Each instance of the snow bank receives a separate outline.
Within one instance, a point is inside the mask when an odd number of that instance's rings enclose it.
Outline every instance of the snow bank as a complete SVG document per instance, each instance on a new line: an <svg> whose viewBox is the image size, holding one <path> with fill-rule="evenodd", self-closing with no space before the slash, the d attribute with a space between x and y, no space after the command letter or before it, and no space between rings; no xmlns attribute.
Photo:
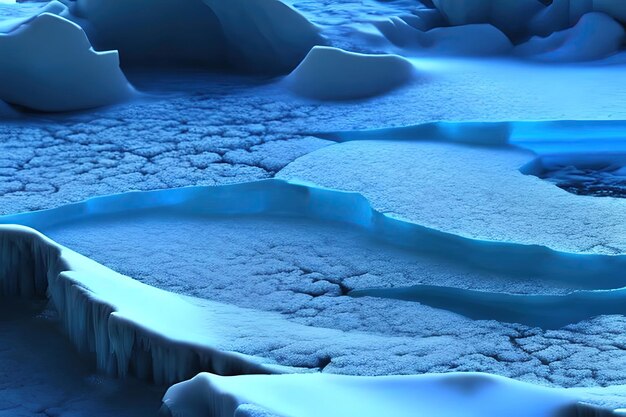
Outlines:
<svg viewBox="0 0 626 417"><path fill-rule="evenodd" d="M272 417L276 416L301 417L343 417L347 416L374 417L390 416L397 417L412 417L418 415L433 417L500 417L505 415L512 417L573 417L583 415L610 415L609 412L578 404L576 396L564 390L543 388L499 377L475 373L395 377L355 377L323 374L221 377L209 374L201 374L191 380L171 387L164 396L164 411L173 417Z"/></svg>
<svg viewBox="0 0 626 417"><path fill-rule="evenodd" d="M400 56L392 55L370 55L353 53L334 48L317 46L313 48L299 66L288 76L286 81L291 89L298 94L307 97L320 100L348 100L369 97L384 93L408 83L414 76L415 70L412 64Z"/></svg>
<svg viewBox="0 0 626 417"><path fill-rule="evenodd" d="M488 23L493 25L514 39L524 35L527 22L544 8L543 4L537 0L468 0L464 1L452 0L433 0L434 5L438 8L451 25L464 25L480 23Z"/></svg>
<svg viewBox="0 0 626 417"><path fill-rule="evenodd" d="M132 89L119 68L118 54L114 51L104 52L94 52L83 30L77 25L55 14L43 13L8 32L0 35L0 78L4 81L0 86L0 99L38 111L71 111L107 105L126 99L132 95Z"/></svg>
<svg viewBox="0 0 626 417"><path fill-rule="evenodd" d="M477 55L497 55L511 52L512 44L505 34L490 24L472 24L460 26L434 28L428 31L424 32L408 24L405 20L398 18L393 18L378 23L376 25L383 35L396 46L400 47L403 53L413 53L468 56Z"/></svg>
<svg viewBox="0 0 626 417"><path fill-rule="evenodd" d="M277 0L230 1L196 0L144 0L131 2L124 0L77 0L73 10L96 46L104 49L119 49L123 63L138 65L198 66L214 68L232 68L253 72L283 73L292 70L314 45L323 42L317 29L296 11Z"/></svg>
<svg viewBox="0 0 626 417"><path fill-rule="evenodd" d="M546 38L535 37L515 49L515 53L522 56L532 57L539 60L561 62L597 60L617 53L621 47L625 37L625 32L623 27L611 17L602 13L589 13L582 16L579 22L572 28L553 33Z"/></svg>

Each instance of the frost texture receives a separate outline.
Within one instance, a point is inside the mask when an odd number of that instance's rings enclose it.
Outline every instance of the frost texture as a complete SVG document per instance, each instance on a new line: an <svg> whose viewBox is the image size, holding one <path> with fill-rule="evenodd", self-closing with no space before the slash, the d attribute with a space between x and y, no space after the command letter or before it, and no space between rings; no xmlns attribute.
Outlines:
<svg viewBox="0 0 626 417"><path fill-rule="evenodd" d="M87 37L80 27L62 17L49 13L44 13L9 32L0 35L0 77L3 81L0 87L0 98L7 102L40 111L64 111L85 109L114 103L130 97L133 91L119 67L118 53L114 52L96 52L92 49Z"/></svg>

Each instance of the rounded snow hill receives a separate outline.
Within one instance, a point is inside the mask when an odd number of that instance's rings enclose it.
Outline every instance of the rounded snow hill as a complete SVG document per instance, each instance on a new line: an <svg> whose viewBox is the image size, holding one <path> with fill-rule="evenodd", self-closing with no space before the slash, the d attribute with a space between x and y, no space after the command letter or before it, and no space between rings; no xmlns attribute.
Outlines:
<svg viewBox="0 0 626 417"><path fill-rule="evenodd" d="M415 69L409 61L397 55L372 55L349 52L337 48L316 46L309 53L302 62L287 78L288 85L294 92L303 96L320 100L348 100L364 98L383 94L410 82L415 74Z"/></svg>
<svg viewBox="0 0 626 417"><path fill-rule="evenodd" d="M50 112L79 110L108 105L127 99L133 94L133 90L120 69L118 55L115 51L97 52L92 49L88 39L81 27L60 16L44 12L7 33L0 33L0 77L3 81L0 85L0 99L12 104L19 105L33 110Z"/></svg>

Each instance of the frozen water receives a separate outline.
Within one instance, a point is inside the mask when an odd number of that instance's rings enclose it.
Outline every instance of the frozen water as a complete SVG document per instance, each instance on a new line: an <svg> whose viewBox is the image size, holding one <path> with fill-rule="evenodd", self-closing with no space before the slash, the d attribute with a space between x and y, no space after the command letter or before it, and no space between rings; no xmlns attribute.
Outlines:
<svg viewBox="0 0 626 417"><path fill-rule="evenodd" d="M278 174L279 178L307 181L321 186L362 193L381 211L446 232L481 239L524 244L540 244L554 249L572 252L616 254L626 252L626 222L623 199L603 199L575 196L535 177L522 174L519 170L536 157L530 152L513 148L491 147L474 147L448 143L427 142L428 136L420 141L363 141L349 142L325 148L302 157L289 165Z"/></svg>
<svg viewBox="0 0 626 417"><path fill-rule="evenodd" d="M483 371L556 387L594 387L575 394L594 396L593 402L622 406L624 349L622 304L624 236L623 200L575 196L531 175L559 160L580 160L573 150L589 153L623 147L623 139L567 142L545 137L544 125L528 124L536 134L514 143L509 136L479 134L462 144L389 142L394 136L410 140L402 126L435 121L565 119L624 120L624 54L593 63L553 66L518 60L466 60L433 58L438 55L530 53L530 57L580 61L605 57L619 50L623 37L624 10L617 2L556 0L548 6L536 1L435 2L437 8L414 1L290 1L289 6L274 0L220 2L196 0L145 2L81 0L70 5L75 14L63 16L83 26L96 48L119 49L128 75L144 94L136 100L82 114L36 115L2 106L1 117L15 119L1 124L0 187L1 213L57 207L59 211L23 216L39 228L52 219L64 223L45 231L119 271L178 294L150 287L107 269L26 229L2 227L2 292L27 296L50 294L74 347L95 357L99 369L121 377L131 374L159 383L178 381L203 370L224 373L317 371L362 375L462 371ZM319 42L350 52L409 55L419 75L416 82L368 90L327 86L321 99L368 97L357 102L314 101L292 95L284 78L246 78L183 72L176 75L152 68L166 64L275 75L288 73ZM290 209L307 207L322 218L306 219L259 215L267 200L243 193L231 195L239 205L260 210L236 218L198 215L187 197L206 203L203 192L220 193L229 188L123 195L72 206L64 205L90 197L137 189L150 190L202 184L226 184L271 177L277 175L364 193L386 216L372 212L362 198L347 194L310 209L301 198L335 193L314 188L275 200ZM130 214L131 203L154 204L153 198L165 204L183 200L174 214L166 210ZM32 16L32 5L0 6L0 16ZM379 135L386 141L328 146L332 141ZM571 128L605 134L607 125L620 135L624 128L610 124L590 126L583 123ZM262 415L262 404L240 407L238 415ZM373 236L363 230L327 220L380 227ZM468 125L451 123L442 130L464 136ZM312 77L318 90L329 80ZM14 21L1 23L4 31L16 26ZM477 15L461 10L472 3ZM520 126L503 123L505 133ZM47 38L37 46L51 49Z"/></svg>
<svg viewBox="0 0 626 417"><path fill-rule="evenodd" d="M325 372L364 375L457 371L484 371L555 386L602 386L623 383L623 376L615 371L623 356L616 330L623 325L623 315L601 316L554 331L492 321L477 321L415 303L370 297L356 299L339 295L332 275L341 277L343 267L324 262L315 256L301 258L307 271L289 265L292 252L279 245L268 251L261 237L260 246L252 247L250 252L260 252L261 260L280 257L260 264L245 265L247 251L225 262L238 274L229 285L228 276L209 279L218 282L212 291L213 283L186 279L184 288L176 287L180 278L174 268L193 268L197 278L206 270L193 256L208 259L199 245L191 248L189 265L175 263L182 250L179 246L165 266L157 264L151 275L160 280L159 285L180 291L195 287L200 295L214 297L229 293L241 295L246 289L254 295L241 301L225 300L254 308L243 308L208 300L190 299L163 292L118 275L65 250L70 269L77 271L51 281L53 297L64 313L74 342L83 349L96 351L101 369L113 369L122 374L133 372L161 381L177 381L202 369L231 374L235 370L276 370L274 363L301 369L321 369ZM380 236L407 242L407 234L426 237L419 229L388 218L374 217L366 202L357 196L272 182L264 182L219 188L193 188L152 193L136 193L91 200L85 203L50 211L9 217L4 220L38 227L89 218L99 214L127 214L130 208L141 209L157 207L194 217L201 213L283 213L302 210L312 216L355 223L376 230ZM98 322L116 328L104 340L98 331L94 342L80 319L85 314L97 314ZM111 308L68 301L69 296L81 298L81 287L115 310L108 320ZM385 283L385 279L365 274L345 280L349 285L364 280L366 285ZM141 365L143 346L149 346L158 353L149 363L154 370ZM185 232L186 224L178 219L183 239L197 238L204 230L195 222L196 235ZM297 250L311 250L279 230L277 236L288 245L298 244ZM325 229L316 225L317 232L300 226L295 227L296 234L307 233L315 236ZM168 334L175 344L166 344L169 354L164 354L163 341L154 335ZM114 346L120 361L111 363L107 345ZM157 244L156 248L166 256L169 250L148 235L147 240ZM462 250L468 255L482 247L480 241ZM390 263L373 258L374 268L383 268ZM80 281L80 287L67 293L66 284ZM424 246L440 245L432 233ZM191 361L186 353L191 347L200 359ZM333 245L338 238L334 237L326 244L337 251L342 248ZM256 357L236 356L224 352L234 351ZM220 260L208 261L220 271ZM92 313L74 313L86 309L97 309ZM263 274L260 280L246 271ZM274 291L286 283L287 291ZM170 267L170 275L158 271ZM258 222L249 228L260 231ZM458 304L463 305L467 300L460 296ZM615 348L602 349L608 343ZM129 338L139 341L129 344Z"/></svg>

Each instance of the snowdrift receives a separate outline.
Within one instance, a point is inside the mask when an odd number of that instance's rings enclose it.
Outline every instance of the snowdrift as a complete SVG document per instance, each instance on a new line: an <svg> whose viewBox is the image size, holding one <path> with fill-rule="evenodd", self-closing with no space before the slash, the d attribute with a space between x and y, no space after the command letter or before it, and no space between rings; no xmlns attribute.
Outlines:
<svg viewBox="0 0 626 417"><path fill-rule="evenodd" d="M453 27L463 28L475 24L491 24L518 45L518 55L527 56L534 55L543 60L563 62L593 60L603 58L618 51L624 39L622 27L612 19L625 23L626 19L626 5L622 2L610 0L556 0L547 6L538 0L470 0L466 1L448 0L433 0L434 5L443 16L447 24ZM490 37L467 33L467 39L454 41L452 49L459 48L458 44L469 43L471 39L480 44ZM449 32L450 28L437 28L444 32ZM610 17L598 17L600 12ZM537 36L529 42L525 43L531 36ZM390 32L388 28L382 32ZM414 33L411 38L417 38ZM404 28L403 33L409 32ZM422 48L425 42L421 41Z"/></svg>
<svg viewBox="0 0 626 417"><path fill-rule="evenodd" d="M318 46L313 48L302 62L287 78L287 84L296 93L306 97L321 100L348 100L369 97L388 92L409 82L414 76L415 70L412 64L400 56L392 55L370 55L347 52L337 48L323 47Z"/></svg>
<svg viewBox="0 0 626 417"><path fill-rule="evenodd" d="M381 33L392 43L401 49L403 53L470 56L493 55L498 55L510 52L513 46L507 36L495 27L489 24L471 24L460 26L434 28L425 32L410 25L404 19L392 18L376 24Z"/></svg>
<svg viewBox="0 0 626 417"><path fill-rule="evenodd" d="M515 49L515 53L521 56L532 57L539 60L559 62L580 61L587 61L599 59L609 56L618 52L626 34L622 25L606 14L593 12L583 15L579 22L572 28L554 33L545 38L535 37Z"/></svg>
<svg viewBox="0 0 626 417"><path fill-rule="evenodd" d="M175 417L342 417L350 416L369 417L412 417L420 415L432 417L499 417L503 416L518 417L574 417L584 415L609 416L609 412L579 404L574 395L564 390L543 388L504 378L475 373L371 378L322 374L224 377L208 374L201 374L190 380L171 387L164 397L164 415Z"/></svg>
<svg viewBox="0 0 626 417"><path fill-rule="evenodd" d="M98 48L119 50L123 63L148 66L158 65L226 68L259 73L286 73L293 69L313 46L323 42L316 27L294 10L278 0L231 1L227 2L211 0L77 0L72 10Z"/></svg>
<svg viewBox="0 0 626 417"><path fill-rule="evenodd" d="M492 24L501 30L513 39L516 39L524 35L526 23L534 16L544 8L543 4L537 0L469 0L465 1L451 0L433 0L434 4L442 13L450 25L456 26L480 23L487 23Z"/></svg>
<svg viewBox="0 0 626 417"><path fill-rule="evenodd" d="M98 52L93 50L83 30L76 24L60 16L46 12L24 22L6 33L0 33L0 77L3 81L0 85L0 99L9 103L40 111L72 111L112 104L128 98L132 95L133 90L120 69L118 55L116 51Z"/></svg>

